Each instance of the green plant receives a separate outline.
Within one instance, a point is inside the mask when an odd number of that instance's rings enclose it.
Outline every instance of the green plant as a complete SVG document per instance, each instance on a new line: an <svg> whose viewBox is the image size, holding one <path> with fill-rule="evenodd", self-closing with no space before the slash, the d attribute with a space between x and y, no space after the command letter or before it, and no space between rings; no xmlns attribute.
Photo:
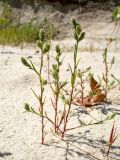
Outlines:
<svg viewBox="0 0 120 160"><path fill-rule="evenodd" d="M55 117L54 115L55 119L54 121L55 125L55 133L56 133L58 129L58 125L60 128L60 124L57 123L59 123L58 120L58 105L59 99L61 92L61 91L63 88L67 83L66 81L64 82L60 82L60 68L62 64L63 59L62 61L61 57L62 53L60 47L58 46L56 46L56 52L57 54L54 58L54 59L56 63L52 65L51 73L53 80L53 85L51 85L51 88L53 92L54 96L54 100L51 99L52 104L55 111ZM61 119L60 122L61 124Z"/></svg>
<svg viewBox="0 0 120 160"><path fill-rule="evenodd" d="M46 33L45 31L46 35L45 33L46 37L46 38L49 42L51 45L51 40L53 39L55 35L56 29L53 24L49 22L47 18L44 18L43 22L41 22L41 28L45 29ZM47 58L47 66L48 80L50 84L50 56L51 56L49 52L48 51Z"/></svg>
<svg viewBox="0 0 120 160"><path fill-rule="evenodd" d="M40 116L42 120L42 144L44 144L44 108L46 96L45 98L44 93L45 87L47 84L47 80L43 78L43 68L44 56L48 53L50 49L50 45L45 38L45 30L41 29L39 35L39 39L37 44L41 51L41 55L40 68L38 72L35 66L31 60L30 59L30 63L29 63L25 60L27 59L21 58L22 63L27 67L35 72L38 77L40 85L40 94L39 96L32 90L36 98L38 99L39 103L39 111L38 113L31 107L26 103L25 106L26 111L34 113Z"/></svg>
<svg viewBox="0 0 120 160"><path fill-rule="evenodd" d="M0 18L0 29L3 29L7 27L9 23L9 19L2 17L4 18Z"/></svg>
<svg viewBox="0 0 120 160"><path fill-rule="evenodd" d="M105 83L105 93L107 99L108 88L108 84L109 80L108 77L109 75L108 74L109 72L107 58L107 48L105 48L103 55L103 61L105 68L105 73L103 75L103 79Z"/></svg>
<svg viewBox="0 0 120 160"><path fill-rule="evenodd" d="M4 3L3 8L3 10L0 19L0 44L7 45L20 45L24 43L35 43L38 38L39 40L39 31L40 29L44 29L45 31L45 36L50 42L52 38L53 38L55 30L55 28L50 21L47 20L47 18L45 18L41 21L37 22L33 19L29 22L22 24L20 23L19 18L19 17L14 15L13 11L8 4L9 3Z"/></svg>
<svg viewBox="0 0 120 160"><path fill-rule="evenodd" d="M0 31L2 28L2 30L6 28L10 25L11 21L12 10L11 9L7 2L7 1L3 3L3 8L2 13L0 17Z"/></svg>
<svg viewBox="0 0 120 160"><path fill-rule="evenodd" d="M12 10L10 6L9 6L7 1L3 3L3 10L1 16L3 18L10 19L10 18L12 15Z"/></svg>
<svg viewBox="0 0 120 160"><path fill-rule="evenodd" d="M107 121L114 119L116 115L117 114L113 112L112 114L107 116L107 117L102 120L97 120L97 121L93 123L90 121L89 123L85 123L81 121L82 123L83 124L75 127L67 128L66 132L67 131L72 130L79 128L85 127L93 125L96 125L103 124ZM88 114L89 114L89 113L88 112Z"/></svg>
<svg viewBox="0 0 120 160"><path fill-rule="evenodd" d="M109 65L108 58L108 48L106 48L104 49L103 58L103 62L105 70L103 74L102 80L103 79L105 85L103 87L105 91L105 96L107 101L108 96L108 92L109 90L114 88L116 85L115 86L116 79L114 75L112 74L110 74L112 68L115 62L115 57L112 58L110 63ZM113 81L108 80L110 79L111 76L113 79Z"/></svg>
<svg viewBox="0 0 120 160"><path fill-rule="evenodd" d="M74 127L68 128L68 124L71 117L72 117L72 113L71 115L73 101L76 95L75 93L76 89L77 81L78 79L81 87L79 93L81 93L82 101L83 106L84 104L83 100L84 98L84 83L86 80L85 74L88 74L90 67L82 71L78 68L78 65L80 61L78 58L78 46L80 41L84 39L85 33L83 32L79 23L78 24L74 18L72 22L74 30L73 36L75 40L73 59L74 64L72 68L72 65L68 64L70 73L70 86L68 82L64 81L61 80L61 67L63 63L62 54L62 52L59 46L56 46L56 55L53 57L54 61L50 70L50 74L52 81L50 84L51 89L53 94L52 95L50 99L52 103L52 105L54 109L54 121L44 108L45 106L46 98L45 93L46 85L50 83L44 78L43 66L44 68L44 58L49 52L51 46L50 39L46 36L45 31L44 29L41 29L39 33L39 40L37 41L38 47L39 47L41 51L40 56L41 54L41 58L39 67L40 67L38 72L38 70L35 66L32 61L28 62L25 58L21 58L22 63L29 69L33 70L36 74L38 76L40 87L40 92L39 96L32 90L35 96L39 102L39 107L37 112L33 107L32 108L29 104L25 103L25 111L33 113L41 117L41 121L42 144L44 144L45 127L44 120L45 119L51 123L54 127L54 129L55 133L59 133L61 134L61 138L64 139L64 137L67 131L82 127L101 124L108 120L110 120L114 118L116 114L114 113L106 118L102 120L91 123L91 121L88 123L84 123L83 121L82 125L81 125ZM98 83L96 81L95 84L91 83L91 87L95 92L96 90L94 89L99 89ZM69 94L66 88L69 87L66 85L69 85L70 90ZM107 63L107 59L104 59L105 63ZM92 76L91 74L91 79L95 81ZM111 62L112 66L113 62Z"/></svg>
<svg viewBox="0 0 120 160"><path fill-rule="evenodd" d="M112 89L117 86L120 82L119 79L116 78L114 74L111 73L111 70L115 62L115 57L112 57L111 61L109 63L108 58L108 50L109 46L114 40L115 39L111 38L113 33L114 33L116 29L120 19L120 6L116 7L112 13L112 18L115 22L115 26L111 34L110 35L110 39L109 37L108 42L105 49L104 50L102 57L103 56L104 71L102 79L104 83L104 84L103 88L105 92L106 100L107 102L108 96L108 91ZM113 80L111 82L110 79L112 76Z"/></svg>
<svg viewBox="0 0 120 160"><path fill-rule="evenodd" d="M19 45L25 43L35 43L38 38L39 32L39 31L41 27L38 23L38 26L36 23L34 24L31 22L23 24L17 25L9 25L8 27L4 28L3 26L6 25L6 21L3 23L4 20L1 19L0 22L0 26L2 26L0 29L0 43L5 45L10 44L15 45Z"/></svg>
<svg viewBox="0 0 120 160"><path fill-rule="evenodd" d="M78 84L80 87L79 92L75 95L75 99L76 97L80 92L80 95L79 99L81 99L81 105L83 105L84 107L85 103L84 105L85 91L85 82L87 81L89 74L89 70L90 72L91 67L86 68L88 69L82 70L78 69L78 71L77 76L79 80ZM87 73L88 75L85 77L85 76Z"/></svg>
<svg viewBox="0 0 120 160"><path fill-rule="evenodd" d="M113 10L112 15L112 19L115 21L119 21L120 19L120 6L118 6Z"/></svg>
<svg viewBox="0 0 120 160"><path fill-rule="evenodd" d="M67 128L67 125L71 110L71 108L73 100L75 86L77 75L78 63L79 65L80 59L79 61L77 56L78 52L78 48L79 42L83 40L85 36L85 32L82 32L82 31L81 27L79 23L78 24L74 18L72 21L72 22L74 30L73 34L73 38L74 38L76 42L74 46L74 60L73 58L74 63L73 70L72 67L69 63L69 68L71 72L71 89L68 102L67 104L68 106L68 110L66 110L65 120L64 122L64 126L62 134L62 137L63 139Z"/></svg>

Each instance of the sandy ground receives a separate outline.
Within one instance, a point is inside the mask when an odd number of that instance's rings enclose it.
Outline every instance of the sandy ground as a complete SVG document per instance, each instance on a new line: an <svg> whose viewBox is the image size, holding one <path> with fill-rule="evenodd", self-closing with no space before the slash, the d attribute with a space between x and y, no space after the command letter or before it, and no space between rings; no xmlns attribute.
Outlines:
<svg viewBox="0 0 120 160"><path fill-rule="evenodd" d="M28 113L24 113L24 103L28 102L36 108L38 105L36 100L31 91L31 86L38 94L38 82L35 76L35 74L26 68L21 64L20 59L23 56L29 59L30 57L35 63L37 67L39 63L39 54L35 53L38 48L26 49L22 50L18 48L7 47L3 48L1 46L0 53L0 160L4 159L9 160L27 160L25 159L34 160L52 160L71 160L75 159L78 160L98 159L102 160L106 159L106 155L107 148L106 141L108 141L111 128L114 120L118 134L120 130L120 92L118 88L110 93L109 97L115 101L109 105L106 104L98 106L89 111L85 111L79 107L73 106L73 111L77 114L70 123L70 125L74 126L80 123L80 120L87 122L103 119L109 115L113 112L117 113L116 119L109 121L105 122L105 124L95 126L91 126L71 131L66 134L66 138L72 145L68 143L60 141L59 138L54 136L50 131L50 125L46 126L47 134L45 139L46 145L43 146L41 145L40 118ZM78 56L82 57L80 65L83 68L88 66L92 66L92 72L98 75L103 72L102 55L100 51L99 53L93 52L81 52ZM115 160L120 159L120 137L119 135L110 154L110 158L108 159ZM119 73L120 63L120 58L119 53L109 53L109 59L114 55L116 58L116 62L113 68L114 74L118 77L120 77L120 71ZM72 64L72 52L65 52L64 54L66 58L63 68L62 77L69 76L64 73L67 68L68 61ZM46 108L52 115L52 110L49 104ZM48 97L50 92L47 92Z"/></svg>
<svg viewBox="0 0 120 160"><path fill-rule="evenodd" d="M79 107L73 106L73 110L76 114L71 121L70 125L74 126L80 123L81 120L88 123L103 119L114 112L117 114L114 120L108 121L101 125L85 127L74 130L67 133L65 138L69 143L61 141L58 137L54 136L51 131L51 127L48 123L46 127L46 133L45 141L46 145L42 146L41 143L41 133L40 129L41 127L40 118L29 113L24 113L24 103L27 102L36 108L39 106L31 91L31 86L39 94L39 86L38 81L34 73L23 66L20 61L20 57L26 57L29 61L30 57L37 67L39 64L39 53L35 52L39 49L34 46L28 46L22 50L16 47L0 47L0 160L43 160L94 160L96 159L101 160L107 160L106 156L107 146L106 142L108 141L110 132L114 121L117 128L118 135L120 130L120 91L118 87L109 93L109 97L113 104L105 104L94 107L92 110L88 111L84 110ZM103 49L106 46L107 40L112 32L114 25L111 21L111 11L108 5L108 10L104 8L104 6L96 11L93 3L92 9L88 6L91 11L85 12L85 7L81 12L81 8L72 9L67 12L65 7L60 10L58 12L53 5L49 14L48 8L41 8L41 12L38 12L38 18L43 16L46 11L46 16L51 16L50 20L54 22L56 18L56 24L63 33L58 35L59 38L67 37L67 39L53 42L53 49L56 43L57 45L59 42L64 52L65 60L62 70L62 77L69 79L70 74L65 72L69 63L73 64L72 55L73 55L72 51L74 43L70 38L72 32L72 28L70 24L70 20L73 16L80 21L83 28L86 32L86 39L81 43L81 47L79 49L79 57L81 57L81 62L79 67L84 68L90 66L92 67L92 72L97 76L103 73L102 55ZM117 32L112 35L115 40L110 46L108 59L110 59L115 55L116 61L112 71L120 80L120 70L119 72L120 64L120 47L119 43L120 33L117 28ZM119 135L111 151L109 159L112 160L116 160L120 159L120 137ZM28 12L24 11L23 21L33 17L29 8ZM52 110L48 99L46 109L52 116ZM46 96L50 96L49 88L47 88Z"/></svg>

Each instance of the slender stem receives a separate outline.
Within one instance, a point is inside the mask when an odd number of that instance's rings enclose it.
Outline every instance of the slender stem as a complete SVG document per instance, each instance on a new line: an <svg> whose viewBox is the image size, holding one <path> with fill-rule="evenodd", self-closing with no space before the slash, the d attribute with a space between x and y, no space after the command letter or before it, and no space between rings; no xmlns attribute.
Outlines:
<svg viewBox="0 0 120 160"><path fill-rule="evenodd" d="M108 89L108 83L109 79L108 81L109 72L107 58L107 53L106 51L105 61L104 59L105 71L105 91L106 101L107 101L108 91L109 87ZM106 46L107 49L108 47L111 43L113 41L109 41Z"/></svg>
<svg viewBox="0 0 120 160"><path fill-rule="evenodd" d="M69 116L71 109L71 107L73 99L73 93L75 84L75 82L74 85L73 85L71 90L69 103L68 107L68 111L65 119L64 127L62 135L62 138L64 138L64 134L65 134L68 121ZM77 65L76 67L77 62L77 58L78 44L78 40L75 47L76 47L76 48L74 52L74 57L76 57L74 60L74 70L72 74L74 75L74 82L75 80L76 76L75 78L76 75Z"/></svg>
<svg viewBox="0 0 120 160"><path fill-rule="evenodd" d="M107 54L106 56L104 64L105 62L105 90L106 102L107 100L108 88L108 71L107 58Z"/></svg>
<svg viewBox="0 0 120 160"><path fill-rule="evenodd" d="M82 104L83 106L84 104L83 100L84 98L84 90L83 81L83 77L81 76L83 76L81 72L80 80L81 92Z"/></svg>
<svg viewBox="0 0 120 160"><path fill-rule="evenodd" d="M56 134L57 130L56 126L58 126L58 103L60 91L59 86L59 71L58 73L56 82L55 86L56 84L56 89L55 102L55 132ZM59 68L59 67L58 66L58 68Z"/></svg>
<svg viewBox="0 0 120 160"><path fill-rule="evenodd" d="M62 135L62 138L64 138L64 133L65 135L67 125L68 119L70 113L72 101L73 91L73 87L70 95L70 99L69 103L68 110L65 120L64 127Z"/></svg>
<svg viewBox="0 0 120 160"><path fill-rule="evenodd" d="M57 114L58 110L58 94L56 95L55 104L55 132L56 134L57 130L56 126L58 126L57 118L58 120L57 116L58 118L58 112Z"/></svg>
<svg viewBox="0 0 120 160"><path fill-rule="evenodd" d="M107 158L108 156L109 155L111 146L109 144L109 147L107 153Z"/></svg>
<svg viewBox="0 0 120 160"><path fill-rule="evenodd" d="M43 53L41 54L41 58L40 71L40 76L41 76L43 64Z"/></svg>
<svg viewBox="0 0 120 160"><path fill-rule="evenodd" d="M80 92L81 94L81 90L79 91L74 95L73 99L76 99L76 97Z"/></svg>
<svg viewBox="0 0 120 160"><path fill-rule="evenodd" d="M42 79L42 75L43 61L43 52L41 55L40 71L39 77L40 83L40 101L39 99L40 105L40 109L42 117L42 144L44 144L44 114L43 109L44 111L43 107L44 103L43 105L43 96L44 88L42 82L43 84Z"/></svg>
<svg viewBox="0 0 120 160"><path fill-rule="evenodd" d="M48 65L47 63L48 76L48 81L50 84L50 56L48 52L47 57L47 61Z"/></svg>
<svg viewBox="0 0 120 160"><path fill-rule="evenodd" d="M86 124L81 125L74 127L66 129L66 131L73 130L79 128L85 127L93 125L101 124L105 122L107 120L102 120L104 121L99 121L94 123Z"/></svg>
<svg viewBox="0 0 120 160"><path fill-rule="evenodd" d="M61 135L62 133L61 129L57 126L55 125L55 124L46 114L45 118L48 119L49 123L50 122L55 126L57 127L56 128L60 131Z"/></svg>
<svg viewBox="0 0 120 160"><path fill-rule="evenodd" d="M42 116L42 144L44 144L44 116ZM43 113L42 112L42 114L43 114Z"/></svg>
<svg viewBox="0 0 120 160"><path fill-rule="evenodd" d="M54 116L55 120L54 118L55 125L54 129L55 127L55 133L59 132L58 131L58 127L55 126L58 126L58 102L60 93L59 80L60 66L59 64L60 62L58 57L57 66L58 72L56 73L57 75L56 74L55 85L55 118Z"/></svg>
<svg viewBox="0 0 120 160"><path fill-rule="evenodd" d="M59 129L63 121L65 124L65 116L66 112L65 107L67 106L64 106L64 110L63 110L61 118L59 124L58 125Z"/></svg>

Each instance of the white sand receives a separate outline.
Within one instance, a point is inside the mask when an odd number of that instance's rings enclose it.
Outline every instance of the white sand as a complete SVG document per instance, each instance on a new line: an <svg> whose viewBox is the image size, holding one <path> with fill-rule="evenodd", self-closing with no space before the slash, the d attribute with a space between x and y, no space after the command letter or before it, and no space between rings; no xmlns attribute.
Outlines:
<svg viewBox="0 0 120 160"><path fill-rule="evenodd" d="M24 113L24 103L27 102L36 108L39 106L31 91L31 87L38 93L39 83L34 73L26 68L21 64L20 59L23 56L29 59L32 55L32 60L38 67L39 61L39 54L35 52L39 49L38 48L32 47L27 47L22 50L15 47L0 47L0 160L48 160L91 160L95 159L106 160L106 152L108 148L105 141L108 141L110 132L114 121L117 128L118 135L120 130L120 92L119 87L109 93L109 98L114 102L109 105L106 104L94 107L93 109L88 112L85 111L79 107L73 106L73 110L77 115L71 120L70 125L75 126L80 122L80 120L87 122L103 119L113 112L117 114L114 120L108 121L101 125L85 127L74 130L67 133L65 139L69 141L69 143L64 142L50 132L51 128L51 125L46 126L46 130L48 133L45 138L46 145L42 146L41 143L41 125L40 118L30 113ZM106 46L107 40L114 26L110 19L111 12L107 12L102 10L95 11L95 8L89 12L82 14L79 7L77 10L71 11L65 14L63 19L61 11L57 12L53 10L53 15L45 10L44 12L48 13L51 18L58 20L57 24L65 36L68 35L68 31L71 32L72 27L69 27L68 23L71 17L77 18L81 23L86 32L87 37L81 44L79 51L79 56L81 59L80 67L84 68L90 66L92 67L92 72L97 75L101 75L103 71L102 56L102 49ZM68 62L73 63L72 56L73 41L70 39L65 39L67 40L53 42L53 49L55 44L60 43L63 48L65 57L66 57L62 72L62 77L70 77L69 73L66 74L65 70L67 70ZM112 43L109 54L109 60L114 56L116 57L116 61L112 71L120 80L120 59L119 30L115 36L113 37L118 39ZM110 160L116 160L120 159L120 137L119 135L110 154ZM50 115L52 114L52 109L49 103L46 108ZM48 89L46 96L50 95ZM87 114L91 114L91 117ZM42 14L41 9L40 12ZM68 25L68 27L64 28ZM62 39L63 35L61 35ZM31 16L31 9L30 14Z"/></svg>
<svg viewBox="0 0 120 160"><path fill-rule="evenodd" d="M72 144L77 146L78 148L69 144L65 142L60 141L58 137L56 137L50 133L46 135L45 140L46 145L44 146L41 145L41 133L40 126L41 128L40 118L32 114L28 113L24 113L24 103L27 102L34 106L36 109L38 105L36 100L31 91L31 87L38 92L38 82L36 78L34 73L26 68L21 64L20 59L23 55L25 57L32 56L32 60L38 65L39 59L39 55L34 52L38 49L29 50L25 50L21 51L20 49L13 48L6 52L8 50L5 46L4 53L1 47L0 60L0 160L4 159L9 160L49 160L81 160L96 159L92 156L94 156L102 160L106 159L105 156L107 150L107 146L105 141L108 141L111 128L114 120L119 134L120 129L120 105L115 103L108 105L107 104L99 106L96 106L93 110L89 111L90 115L98 120L103 119L109 115L113 112L117 113L116 119L107 122L101 125L93 126L82 128L68 132L65 138ZM98 74L102 72L103 68L101 60L102 54L100 53L93 53L83 52L79 55L82 57L81 66L85 67L91 65L92 71ZM73 119L71 123L74 127L81 120L86 122L95 121L86 112L78 107L73 106L73 110L77 113ZM120 159L120 137L119 135L110 154L111 160L116 159L114 160ZM116 57L116 62L113 68L114 74L120 78L120 74L119 70L120 66L120 56L118 52L117 54L110 54L110 58L113 55ZM65 76L64 72L64 68L67 68L67 64L68 60L72 65L72 53L65 53L66 59L67 61L63 67L63 71L62 75ZM117 103L120 101L120 92L117 88L113 93L112 91L110 97L117 97ZM51 110L49 105L45 107L51 112ZM46 126L46 130L50 130L49 126ZM83 150L90 153L89 155L81 150ZM13 51L11 54L9 51Z"/></svg>

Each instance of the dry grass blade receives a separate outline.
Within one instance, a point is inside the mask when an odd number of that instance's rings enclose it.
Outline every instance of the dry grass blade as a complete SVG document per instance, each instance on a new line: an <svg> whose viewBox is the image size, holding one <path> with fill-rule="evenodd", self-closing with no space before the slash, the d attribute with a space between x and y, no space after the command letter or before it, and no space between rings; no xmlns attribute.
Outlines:
<svg viewBox="0 0 120 160"><path fill-rule="evenodd" d="M113 124L110 134L109 143L108 147L107 156L109 155L110 151L111 148L113 144L117 138L118 135L116 135L116 131L115 124Z"/></svg>

